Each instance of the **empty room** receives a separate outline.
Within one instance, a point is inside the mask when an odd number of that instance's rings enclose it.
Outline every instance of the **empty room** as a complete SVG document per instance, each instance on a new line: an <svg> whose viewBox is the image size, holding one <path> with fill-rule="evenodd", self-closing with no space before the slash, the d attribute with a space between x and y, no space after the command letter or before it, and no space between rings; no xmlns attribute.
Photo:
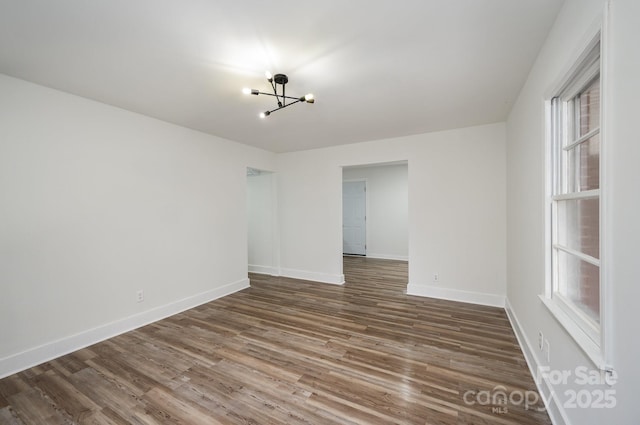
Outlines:
<svg viewBox="0 0 640 425"><path fill-rule="evenodd" d="M640 423L640 340L634 323L639 319L640 145L635 122L640 111L640 3L636 0L380 0L364 1L94 0L0 0L0 424L227 424L636 425Z"/></svg>

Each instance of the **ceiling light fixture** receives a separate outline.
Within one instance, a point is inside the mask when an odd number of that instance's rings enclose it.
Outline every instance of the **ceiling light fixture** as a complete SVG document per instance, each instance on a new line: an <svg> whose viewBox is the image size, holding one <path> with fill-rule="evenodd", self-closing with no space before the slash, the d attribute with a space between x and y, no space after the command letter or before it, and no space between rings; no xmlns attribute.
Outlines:
<svg viewBox="0 0 640 425"><path fill-rule="evenodd" d="M266 111L259 114L262 119L270 115L271 113L300 102L313 103L315 102L314 95L310 93L301 97L296 97L286 96L285 86L288 82L288 77L284 74L276 74L272 76L268 70L265 75L272 87L273 93L262 92L256 89L243 88L242 93L249 95L264 95L276 97L278 107L272 110ZM281 94L278 94L278 86L281 86ZM287 98L291 102L287 103Z"/></svg>

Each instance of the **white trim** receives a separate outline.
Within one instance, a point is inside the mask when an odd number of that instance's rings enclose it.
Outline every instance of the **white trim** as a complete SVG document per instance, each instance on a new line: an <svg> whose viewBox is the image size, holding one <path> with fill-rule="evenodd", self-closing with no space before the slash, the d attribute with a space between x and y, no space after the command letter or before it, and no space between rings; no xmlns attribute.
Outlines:
<svg viewBox="0 0 640 425"><path fill-rule="evenodd" d="M576 140L570 144L562 148L563 150L568 151L572 149L590 139L595 136L600 134L600 127L597 127L586 134L580 137Z"/></svg>
<svg viewBox="0 0 640 425"><path fill-rule="evenodd" d="M231 294L249 287L249 278L243 279L161 306L139 313L66 337L40 345L0 359L0 379L29 368L119 335L198 306L214 300Z"/></svg>
<svg viewBox="0 0 640 425"><path fill-rule="evenodd" d="M553 244L553 248L557 250L562 251L567 254L571 255L585 262L600 268L600 260L587 254L581 252L565 246L558 244Z"/></svg>
<svg viewBox="0 0 640 425"><path fill-rule="evenodd" d="M571 336L578 346L594 364L599 370L606 370L611 368L610 365L606 364L600 348L593 340L580 326L559 304L554 297L550 299L541 295L539 297L552 315L559 323Z"/></svg>
<svg viewBox="0 0 640 425"><path fill-rule="evenodd" d="M301 270L281 268L280 275L284 277L292 278L311 281L340 285L343 285L345 282L344 274L332 274L317 272Z"/></svg>
<svg viewBox="0 0 640 425"><path fill-rule="evenodd" d="M512 307L508 298L505 299L505 311L513 329L517 340L522 351L538 391L542 398L547 412L551 420L553 425L572 425L561 403L558 399L557 393L554 389L547 376L539 373L541 364L535 351L527 338L525 333Z"/></svg>
<svg viewBox="0 0 640 425"><path fill-rule="evenodd" d="M498 307L504 307L505 295L491 294L478 292L468 291L411 283L408 283L406 292L408 295L412 295L456 301Z"/></svg>
<svg viewBox="0 0 640 425"><path fill-rule="evenodd" d="M553 201L580 200L589 199L598 199L600 196L600 189L592 189L586 191L565 193L563 194L553 195L552 198Z"/></svg>
<svg viewBox="0 0 640 425"><path fill-rule="evenodd" d="M557 159L556 151L553 144L557 139L553 131L557 128L556 122L557 118L554 113L554 98L549 98L544 104L545 129L544 160L545 168L544 173L545 183L544 181L545 191L543 203L544 228L545 232L544 236L545 282L545 296L550 298L552 294L553 269L552 265L557 260L553 257L555 253L551 246L557 231L556 222L551 220L555 213L556 203L552 201L552 195L559 187L558 180L555 175L551 170L555 168Z"/></svg>
<svg viewBox="0 0 640 425"><path fill-rule="evenodd" d="M602 27L600 19L597 19L586 33L585 37L574 52L568 56L568 60L557 80L550 84L544 94L544 98L549 99L555 97L560 93L567 89L570 84L571 78L581 66L585 64L592 50L601 40L600 36Z"/></svg>
<svg viewBox="0 0 640 425"><path fill-rule="evenodd" d="M602 313L600 317L601 340L600 349L605 363L612 367L615 328L613 321L613 269L611 260L613 248L612 223L612 209L611 196L613 164L611 153L616 142L612 136L609 124L612 109L610 104L611 98L609 94L609 88L613 77L609 71L610 67L609 53L612 42L610 34L610 13L611 1L607 0L605 4L600 34L601 42L600 60L601 64L601 116L600 120L601 134L600 161L600 175L601 187L605 188L600 198L600 259L602 263L600 270L600 309Z"/></svg>
<svg viewBox="0 0 640 425"><path fill-rule="evenodd" d="M383 254L371 253L367 253L366 256L367 258L382 259L393 260L404 261L408 261L408 256L403 256L391 254Z"/></svg>
<svg viewBox="0 0 640 425"><path fill-rule="evenodd" d="M582 329L585 334L590 337L593 342L598 346L600 339L600 325L575 303L559 292L555 292L549 302L561 309L563 313Z"/></svg>
<svg viewBox="0 0 640 425"><path fill-rule="evenodd" d="M248 271L251 273L262 274L274 276L280 276L280 273L277 267L270 266L256 265L249 264L248 267Z"/></svg>
<svg viewBox="0 0 640 425"><path fill-rule="evenodd" d="M579 63L575 70L582 69L577 77L572 77L566 86L559 91L563 93L561 99L564 102L571 100L580 94L594 79L598 75L600 71L599 56L600 58L600 49L596 52L593 50L597 44L597 42L592 45L589 48L587 56Z"/></svg>

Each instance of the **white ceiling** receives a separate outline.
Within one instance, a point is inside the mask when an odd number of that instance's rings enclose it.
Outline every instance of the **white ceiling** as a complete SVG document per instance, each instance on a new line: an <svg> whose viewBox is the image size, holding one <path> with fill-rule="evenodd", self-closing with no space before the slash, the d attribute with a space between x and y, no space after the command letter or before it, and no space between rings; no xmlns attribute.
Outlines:
<svg viewBox="0 0 640 425"><path fill-rule="evenodd" d="M287 0L0 0L0 72L225 138L277 152L301 150L504 121L563 0ZM257 117L258 112L276 107L274 97L241 95L242 87L270 90L263 71L288 74L287 92L295 96L313 92L317 103L295 105L262 120Z"/></svg>

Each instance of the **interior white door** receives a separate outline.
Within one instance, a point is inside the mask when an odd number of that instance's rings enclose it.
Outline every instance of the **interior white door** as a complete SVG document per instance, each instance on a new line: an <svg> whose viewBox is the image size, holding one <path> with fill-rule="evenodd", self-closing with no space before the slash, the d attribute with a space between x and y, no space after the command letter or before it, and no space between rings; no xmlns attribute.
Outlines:
<svg viewBox="0 0 640 425"><path fill-rule="evenodd" d="M366 255L366 183L362 181L354 182L343 182L343 254Z"/></svg>

